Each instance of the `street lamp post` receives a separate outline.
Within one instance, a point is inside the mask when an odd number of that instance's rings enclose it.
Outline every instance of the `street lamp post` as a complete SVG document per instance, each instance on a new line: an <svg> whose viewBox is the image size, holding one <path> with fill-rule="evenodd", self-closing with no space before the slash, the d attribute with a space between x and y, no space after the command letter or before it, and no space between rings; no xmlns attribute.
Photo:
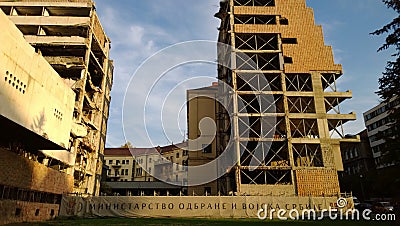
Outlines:
<svg viewBox="0 0 400 226"><path fill-rule="evenodd" d="M360 184L361 190L362 200L365 201L365 196L363 184L363 175L362 174L358 177L360 177Z"/></svg>

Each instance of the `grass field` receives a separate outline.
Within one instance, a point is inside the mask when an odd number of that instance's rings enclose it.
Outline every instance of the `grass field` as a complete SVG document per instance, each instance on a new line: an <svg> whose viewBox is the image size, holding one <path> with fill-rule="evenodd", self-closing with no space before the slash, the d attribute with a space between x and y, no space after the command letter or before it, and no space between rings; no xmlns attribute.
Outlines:
<svg viewBox="0 0 400 226"><path fill-rule="evenodd" d="M240 225L244 226L263 225L283 226L300 225L313 225L336 226L344 225L345 226L356 226L373 225L388 226L393 225L394 222L384 221L376 222L378 221L333 221L329 220L317 221L280 221L276 220L272 221L268 220L263 221L256 219L182 219L166 218L162 219L144 218L131 219L121 218L107 218L101 219L58 219L51 221L40 223L31 223L17 224L20 225L34 225L39 226L54 225L59 226L82 225L88 226L92 225L96 226L115 225L121 226L136 225L163 226L165 225L174 226L187 226L185 225L196 226L221 225Z"/></svg>

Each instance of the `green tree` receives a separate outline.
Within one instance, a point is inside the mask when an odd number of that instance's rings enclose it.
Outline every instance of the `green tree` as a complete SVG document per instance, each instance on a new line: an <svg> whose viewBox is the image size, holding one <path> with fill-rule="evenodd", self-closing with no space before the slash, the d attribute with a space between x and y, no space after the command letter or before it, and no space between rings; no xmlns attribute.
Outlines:
<svg viewBox="0 0 400 226"><path fill-rule="evenodd" d="M126 141L128 142L120 146L120 148L134 148L134 147L130 141Z"/></svg>
<svg viewBox="0 0 400 226"><path fill-rule="evenodd" d="M377 35L386 35L385 43L378 49L378 52L394 48L395 52L392 54L393 60L388 61L384 72L381 78L379 78L379 90L376 92L384 102L389 103L389 101L396 97L400 97L400 15L400 0L382 0L387 7L396 11L398 16L389 23L370 34ZM384 155L383 161L387 163L400 162L400 107L393 106L389 110L389 117L390 121L389 126L390 128L387 133L381 133L386 142L385 144L385 148L382 154Z"/></svg>
<svg viewBox="0 0 400 226"><path fill-rule="evenodd" d="M113 195L112 188L104 181L103 180L100 184L100 193L104 195L111 196Z"/></svg>

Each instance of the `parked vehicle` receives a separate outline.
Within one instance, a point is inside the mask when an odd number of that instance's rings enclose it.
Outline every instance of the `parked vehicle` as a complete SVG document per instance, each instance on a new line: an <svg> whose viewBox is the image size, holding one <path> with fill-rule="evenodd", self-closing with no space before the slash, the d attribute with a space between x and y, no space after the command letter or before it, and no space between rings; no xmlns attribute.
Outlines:
<svg viewBox="0 0 400 226"><path fill-rule="evenodd" d="M392 207L394 206L389 203L391 202L376 202L373 204L372 211L378 213L383 213L392 212L394 208Z"/></svg>
<svg viewBox="0 0 400 226"><path fill-rule="evenodd" d="M355 204L355 209L359 210L360 212L365 210L367 209L371 210L373 209L373 205L369 203L360 203L356 206Z"/></svg>
<svg viewBox="0 0 400 226"><path fill-rule="evenodd" d="M360 202L357 197L353 196L353 199L354 207L358 206L360 203Z"/></svg>
<svg viewBox="0 0 400 226"><path fill-rule="evenodd" d="M382 204L382 206L386 209L390 211L393 211L394 209L394 207L391 203L390 205L390 202L380 202L378 203Z"/></svg>

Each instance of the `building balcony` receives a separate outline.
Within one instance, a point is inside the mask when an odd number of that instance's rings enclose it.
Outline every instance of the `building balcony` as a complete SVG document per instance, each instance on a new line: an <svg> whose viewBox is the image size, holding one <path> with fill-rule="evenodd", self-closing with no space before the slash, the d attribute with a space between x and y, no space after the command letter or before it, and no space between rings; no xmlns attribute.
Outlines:
<svg viewBox="0 0 400 226"><path fill-rule="evenodd" d="M108 178L117 178L115 179L121 178L121 175L117 174L111 174L113 175L108 175Z"/></svg>
<svg viewBox="0 0 400 226"><path fill-rule="evenodd" d="M110 167L117 168L121 168L122 166L122 164L118 162L119 163L117 163L108 164L112 166Z"/></svg>
<svg viewBox="0 0 400 226"><path fill-rule="evenodd" d="M39 25L46 26L78 26L82 27L84 26L89 27L90 23L90 18L88 17L75 17L55 16L9 16L10 20L14 22L17 25L28 25L35 26Z"/></svg>

